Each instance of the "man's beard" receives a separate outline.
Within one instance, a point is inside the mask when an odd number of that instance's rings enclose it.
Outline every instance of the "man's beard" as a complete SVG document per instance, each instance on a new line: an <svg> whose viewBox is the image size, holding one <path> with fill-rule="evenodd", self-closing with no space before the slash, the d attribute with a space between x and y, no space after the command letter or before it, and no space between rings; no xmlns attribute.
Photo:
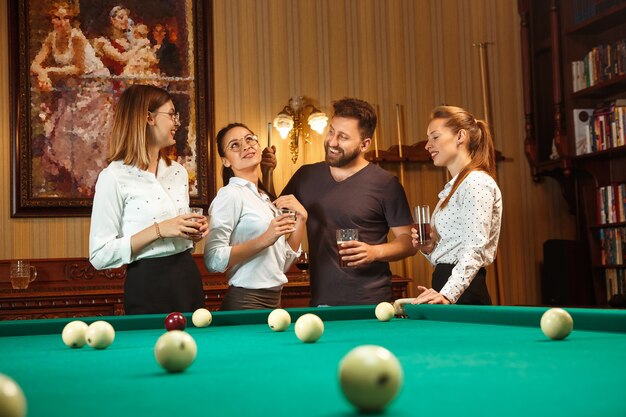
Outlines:
<svg viewBox="0 0 626 417"><path fill-rule="evenodd" d="M329 146L325 143L325 159L328 164L332 167L342 167L348 164L353 161L360 155L360 151L357 147L353 152L346 154L344 150L340 148L335 148L340 152L337 154L329 154Z"/></svg>

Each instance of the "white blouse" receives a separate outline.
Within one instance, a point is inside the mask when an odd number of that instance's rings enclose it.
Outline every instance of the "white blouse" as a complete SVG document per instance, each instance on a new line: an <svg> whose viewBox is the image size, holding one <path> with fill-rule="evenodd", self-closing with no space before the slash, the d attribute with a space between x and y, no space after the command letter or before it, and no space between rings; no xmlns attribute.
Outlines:
<svg viewBox="0 0 626 417"><path fill-rule="evenodd" d="M169 168L161 158L158 165L157 177L151 173L133 166L126 165L121 161L113 161L99 175L96 185L91 218L90 239L90 261L96 269L114 268L140 259L161 257L179 253L194 247L192 241L181 238L165 238L156 240L135 254L131 254L131 236L157 222L176 217L180 208L185 208L189 206L188 183L188 175L183 166L173 160Z"/></svg>
<svg viewBox="0 0 626 417"><path fill-rule="evenodd" d="M462 182L452 196L445 208L435 210L431 222L439 235L440 239L434 249L426 258L434 265L442 263L456 264L449 279L440 292L451 302L455 303L468 287L480 268L490 265L494 260L496 253L500 230L502 213L502 198L501 193L494 179L484 171L472 171ZM456 175L439 194L440 204L448 195L457 178Z"/></svg>
<svg viewBox="0 0 626 417"><path fill-rule="evenodd" d="M204 255L204 264L210 272L224 272L227 268L233 246L244 243L263 234L267 229L270 223L279 213L266 194L258 192L256 185L240 177L232 177L227 185L219 190L209 209L210 225ZM281 286L288 281L285 273L300 253L293 251L283 235L273 245L264 249L249 259L234 266L228 271L229 285L249 289L261 289Z"/></svg>

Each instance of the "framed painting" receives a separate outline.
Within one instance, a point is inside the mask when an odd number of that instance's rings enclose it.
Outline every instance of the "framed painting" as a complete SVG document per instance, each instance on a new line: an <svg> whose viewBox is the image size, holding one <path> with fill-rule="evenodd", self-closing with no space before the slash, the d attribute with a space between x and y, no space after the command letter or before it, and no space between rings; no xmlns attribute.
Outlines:
<svg viewBox="0 0 626 417"><path fill-rule="evenodd" d="M168 149L168 155L186 168L189 174L190 199L193 206L208 206L215 192L212 147L208 142L213 136L213 51L211 0L9 0L11 144L12 162L12 217L86 216L90 215L95 183L99 173L107 164L108 142L116 102L126 87L137 83L157 85L168 90L180 115L181 126L175 134L176 144Z"/></svg>

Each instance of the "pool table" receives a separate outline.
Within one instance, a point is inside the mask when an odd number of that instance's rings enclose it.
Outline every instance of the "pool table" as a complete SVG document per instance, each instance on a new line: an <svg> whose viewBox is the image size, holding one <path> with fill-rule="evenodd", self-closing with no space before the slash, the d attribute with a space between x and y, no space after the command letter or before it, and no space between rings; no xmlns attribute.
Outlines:
<svg viewBox="0 0 626 417"><path fill-rule="evenodd" d="M169 374L159 367L154 358L153 346L163 331L164 315L105 317L116 329L115 342L105 350L67 348L61 341L60 332L69 319L0 322L0 372L9 375L21 385L29 405L28 416L297 416L349 416L358 414L343 397L338 384L338 363L349 350L364 343L384 346L395 354L403 367L405 379L399 395L386 409L385 415L404 416L607 416L626 415L626 402L623 395L626 384L626 312L613 310L569 309L574 321L574 332L564 341L549 341L539 329L539 319L546 308L527 307L429 306L406 306L408 317L380 323L374 316L374 306L289 309L293 323L286 332L273 333L265 323L269 311L216 312L211 327L194 328L188 315L190 333L198 344L198 354L194 363L183 373ZM325 321L325 332L318 342L306 345L296 338L293 330L295 319L306 312L315 312Z"/></svg>

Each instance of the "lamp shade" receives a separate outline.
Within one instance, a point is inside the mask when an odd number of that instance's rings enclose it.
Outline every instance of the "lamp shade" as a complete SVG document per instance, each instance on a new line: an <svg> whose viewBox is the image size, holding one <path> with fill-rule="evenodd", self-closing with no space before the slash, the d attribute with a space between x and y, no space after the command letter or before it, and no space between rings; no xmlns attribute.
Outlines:
<svg viewBox="0 0 626 417"><path fill-rule="evenodd" d="M294 122L293 118L284 112L282 112L277 115L273 122L273 126L279 131L281 138L285 139L294 126Z"/></svg>
<svg viewBox="0 0 626 417"><path fill-rule="evenodd" d="M318 133L322 134L327 125L328 121L328 117L323 113L318 111L311 114L308 119L308 123L311 128Z"/></svg>

